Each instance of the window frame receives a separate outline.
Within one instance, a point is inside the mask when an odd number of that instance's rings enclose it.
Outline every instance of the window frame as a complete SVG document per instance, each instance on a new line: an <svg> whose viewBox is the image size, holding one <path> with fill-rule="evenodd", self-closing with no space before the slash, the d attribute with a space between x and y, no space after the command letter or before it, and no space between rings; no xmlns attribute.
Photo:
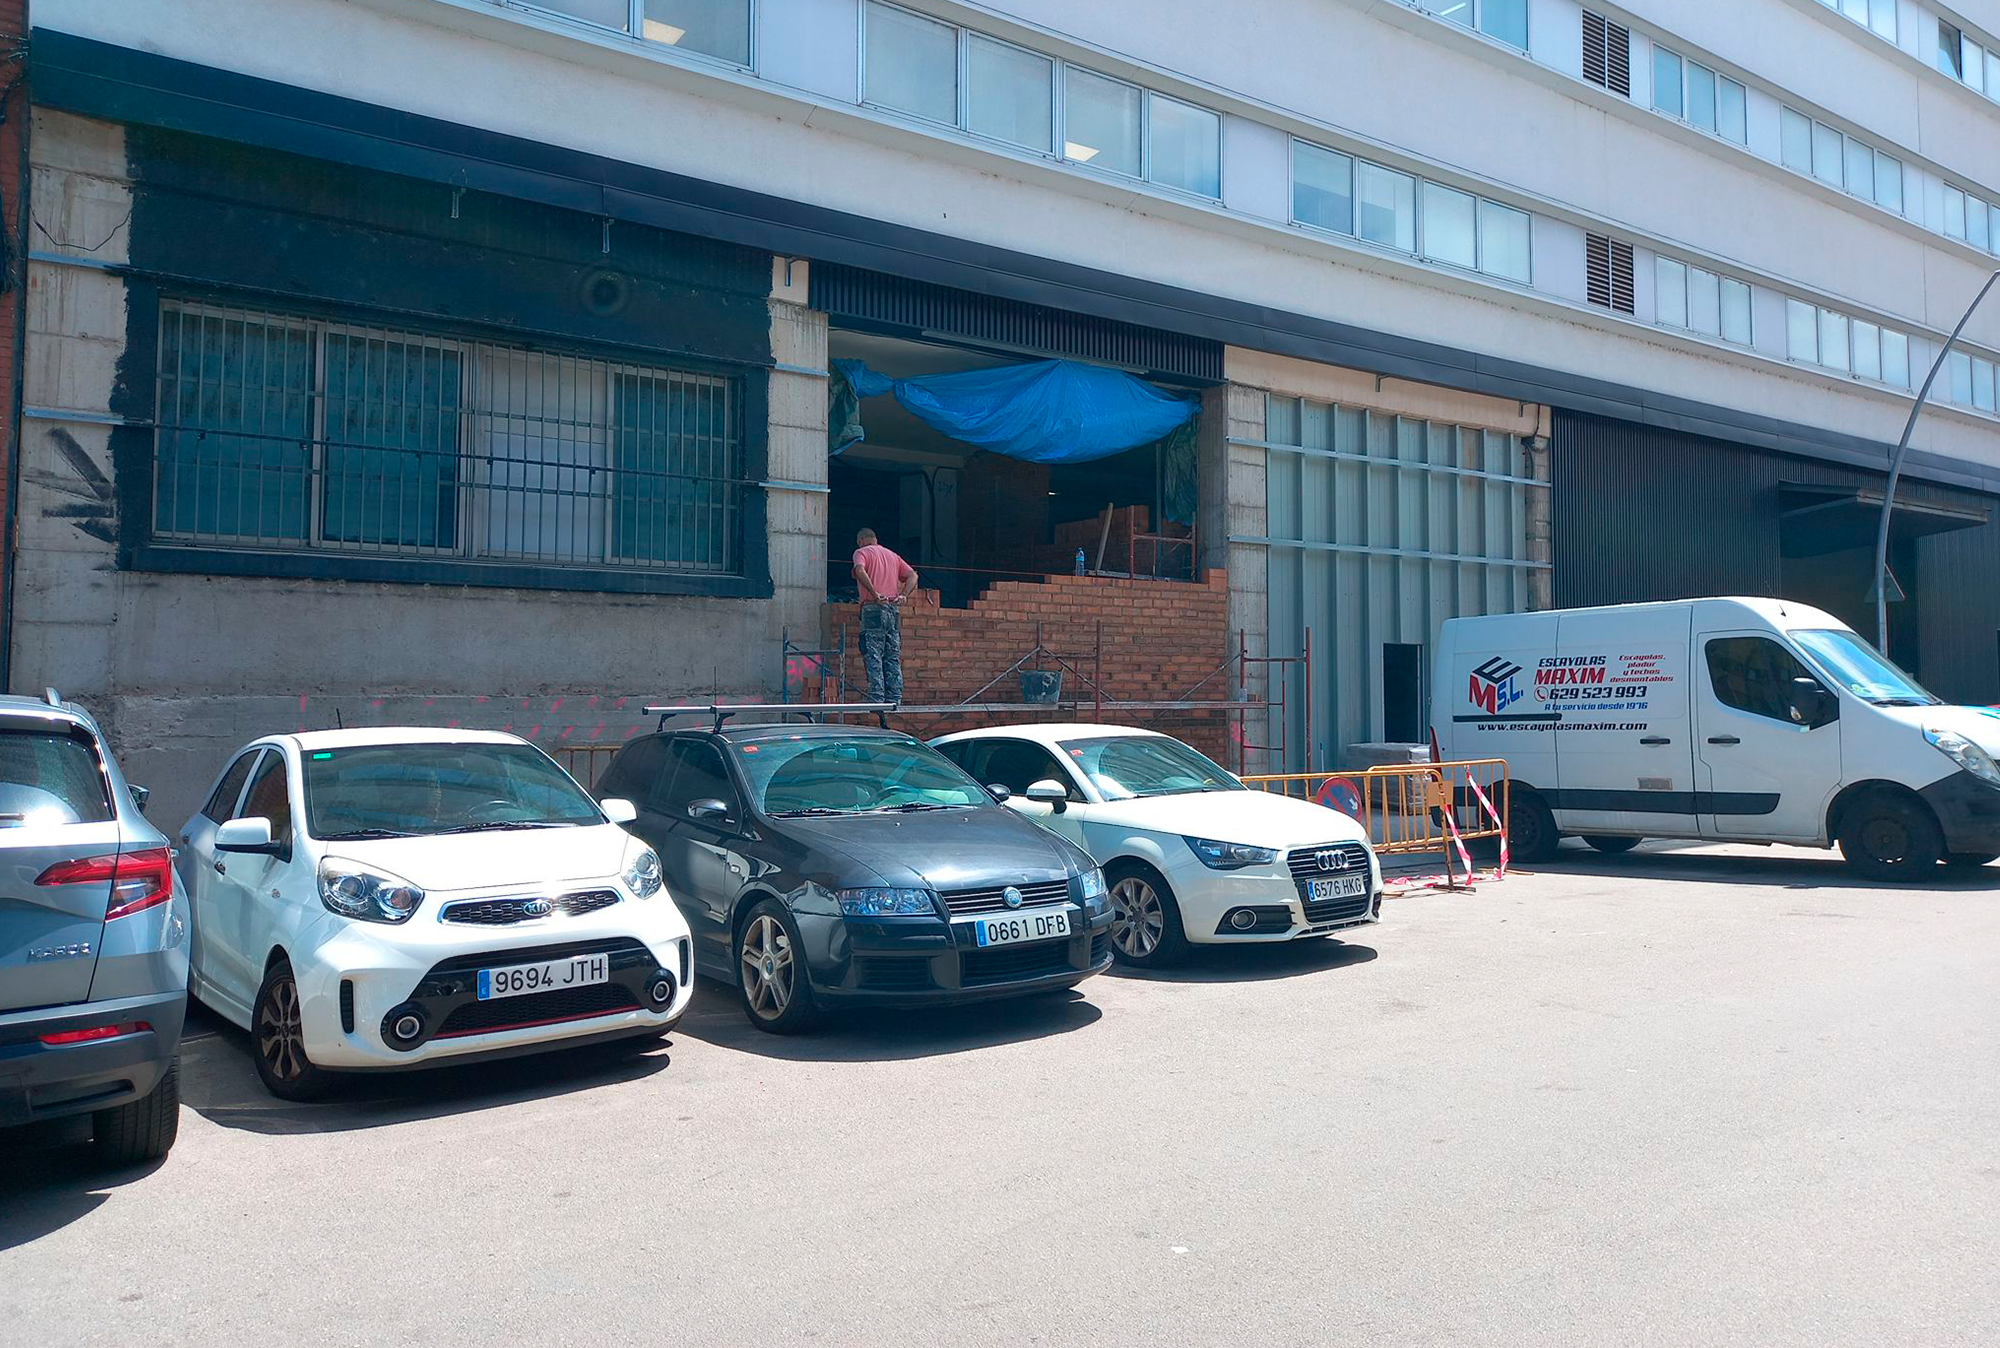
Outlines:
<svg viewBox="0 0 2000 1348"><path fill-rule="evenodd" d="M772 594L768 550L768 370L740 362L679 353L554 339L528 347L517 333L441 317L410 328L408 315L375 313L336 303L309 303L284 297L242 294L199 284L134 294L132 319L146 326L150 347L144 354L154 373L136 382L144 389L144 412L113 431L114 451L121 443L141 468L133 489L144 498L144 508L123 513L117 540L120 569L160 573L452 585L618 594L689 595L724 598L763 598ZM319 542L240 542L154 527L162 472L160 402L159 346L163 327L178 306L195 315L230 315L313 329L383 330L467 349L485 347L602 365L613 379L619 370L662 371L722 381L729 386L736 452L733 481L738 489L731 526L735 542L734 570L704 572L622 564L613 558L565 562L509 553L326 546ZM321 359L316 339L311 358L311 434L323 437ZM302 508L316 514L322 507L316 486ZM460 459L467 454L461 427Z"/></svg>
<svg viewBox="0 0 2000 1348"><path fill-rule="evenodd" d="M982 29L886 0L861 0L858 42L858 104L872 111L946 129L979 142L1121 181L1141 182L1160 191L1207 204L1221 205L1226 172L1225 113L1202 103L994 35ZM868 52L870 13L877 8L897 11L953 30L956 79L955 120L947 122L868 98ZM970 123L970 54L973 38L1036 58L1050 65L1050 146L1040 149L974 129ZM1139 169L1135 175L1067 154L1068 75L1072 70L1138 93ZM1216 192L1211 195L1155 177L1152 104L1157 98L1215 118Z"/></svg>
<svg viewBox="0 0 2000 1348"><path fill-rule="evenodd" d="M1523 41L1519 45L1483 27L1488 0L1463 0L1463 6L1472 9L1471 22L1461 22L1433 7L1434 0L1425 0L1416 7L1433 18L1477 35L1513 52L1530 55L1533 50L1534 23L1532 3L1523 2Z"/></svg>
<svg viewBox="0 0 2000 1348"><path fill-rule="evenodd" d="M650 52L688 58L734 70L755 74L760 70L759 10L764 0L744 0L747 26L746 61L742 63L690 47L684 47L647 38L643 34L646 0L627 0L627 27L623 29L611 27L555 7L552 0L515 0L520 8L539 16L546 16L567 24L580 26L594 33L610 34L631 42Z"/></svg>
<svg viewBox="0 0 2000 1348"><path fill-rule="evenodd" d="M1408 258L1423 265L1478 277L1506 285L1533 288L1535 274L1534 213L1470 189L1438 180L1295 135L1287 161L1288 215L1291 226L1324 237L1343 240L1386 255ZM1412 249L1406 250L1365 238L1360 234L1360 176L1365 167L1412 180ZM1298 211L1298 157L1300 148L1345 159L1349 166L1349 229L1343 230L1301 218ZM1469 267L1431 256L1426 247L1423 200L1426 186L1472 198L1473 206L1475 265ZM1523 217L1527 227L1527 277L1518 279L1503 272L1484 269L1486 223L1483 212L1489 208Z"/></svg>
<svg viewBox="0 0 2000 1348"><path fill-rule="evenodd" d="M1653 52L1653 80L1649 98L1651 110L1711 137L1748 150L1748 89L1744 83L1705 63L1684 55L1676 49L1656 40L1649 39ZM1703 72L1711 82L1711 102L1714 125L1706 125L1694 119L1692 91L1696 70ZM1678 71L1678 110L1661 107L1659 86L1660 60L1662 55L1672 59ZM1724 132L1725 86L1733 87L1742 99L1744 136L1740 140Z"/></svg>

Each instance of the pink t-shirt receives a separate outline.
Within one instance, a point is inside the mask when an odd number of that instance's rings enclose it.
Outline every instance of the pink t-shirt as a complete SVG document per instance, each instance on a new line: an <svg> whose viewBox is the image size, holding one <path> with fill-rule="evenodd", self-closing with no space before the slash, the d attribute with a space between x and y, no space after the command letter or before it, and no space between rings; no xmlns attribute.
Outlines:
<svg viewBox="0 0 2000 1348"><path fill-rule="evenodd" d="M859 547L853 557L853 564L863 572L865 583L861 597L864 602L894 599L899 592L904 578L915 575L911 567L894 551L878 543Z"/></svg>

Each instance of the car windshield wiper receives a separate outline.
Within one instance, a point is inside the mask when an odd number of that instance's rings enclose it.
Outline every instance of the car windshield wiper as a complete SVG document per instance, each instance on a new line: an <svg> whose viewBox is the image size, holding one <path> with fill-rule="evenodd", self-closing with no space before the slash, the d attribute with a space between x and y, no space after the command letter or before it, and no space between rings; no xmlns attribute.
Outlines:
<svg viewBox="0 0 2000 1348"><path fill-rule="evenodd" d="M833 816L849 814L853 812L822 807L806 807L802 808L770 812L772 818L789 818L813 816Z"/></svg>
<svg viewBox="0 0 2000 1348"><path fill-rule="evenodd" d="M573 825L560 821L522 820L472 823L442 830L439 836L491 831L520 830L566 827Z"/></svg>
<svg viewBox="0 0 2000 1348"><path fill-rule="evenodd" d="M340 841L373 840L422 836L416 833L384 828L362 828L315 835L323 841Z"/></svg>
<svg viewBox="0 0 2000 1348"><path fill-rule="evenodd" d="M894 805L877 807L870 812L913 812L959 808L964 808L964 806L929 802L907 802Z"/></svg>

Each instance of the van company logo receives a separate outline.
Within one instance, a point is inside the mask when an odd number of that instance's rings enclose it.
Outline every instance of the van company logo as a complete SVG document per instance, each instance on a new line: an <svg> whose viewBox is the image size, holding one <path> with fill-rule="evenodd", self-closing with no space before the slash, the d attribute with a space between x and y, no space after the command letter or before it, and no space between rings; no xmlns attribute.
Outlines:
<svg viewBox="0 0 2000 1348"><path fill-rule="evenodd" d="M1523 672L1521 666L1508 661L1503 657L1496 656L1488 660L1473 671L1470 677L1468 695L1473 704L1489 715L1497 715L1521 700L1523 693L1516 685L1516 677Z"/></svg>

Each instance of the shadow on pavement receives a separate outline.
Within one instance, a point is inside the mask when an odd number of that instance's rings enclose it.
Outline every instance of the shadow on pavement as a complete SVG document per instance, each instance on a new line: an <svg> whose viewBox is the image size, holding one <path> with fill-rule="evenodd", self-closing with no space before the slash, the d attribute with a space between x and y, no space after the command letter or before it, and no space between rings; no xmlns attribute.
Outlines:
<svg viewBox="0 0 2000 1348"><path fill-rule="evenodd" d="M217 1125L265 1134L327 1133L388 1126L412 1121L468 1113L648 1077L670 1066L666 1041L645 1037L550 1051L487 1063L343 1075L328 1098L305 1105L279 1100L264 1088L253 1065L247 1034L203 1008L191 1005L181 1056L181 1103Z"/></svg>
<svg viewBox="0 0 2000 1348"><path fill-rule="evenodd" d="M1081 1029L1099 1020L1103 1013L1088 1001L1084 988L1012 999L925 1008L852 1008L830 1013L814 1032L799 1036L777 1036L751 1027L742 1011L737 990L703 977L692 1008L681 1023L679 1033L718 1047L780 1060L809 1062L909 1060L971 1051L1055 1036Z"/></svg>
<svg viewBox="0 0 2000 1348"><path fill-rule="evenodd" d="M107 1200L108 1191L151 1175L164 1161L106 1170L90 1146L90 1124L87 1116L0 1131L0 1252L25 1245L89 1215Z"/></svg>
<svg viewBox="0 0 2000 1348"><path fill-rule="evenodd" d="M1373 961L1379 953L1371 946L1352 944L1329 938L1317 938L1287 942L1236 946L1192 945L1181 964L1161 969L1141 969L1115 963L1110 971L1111 976L1143 981L1192 984L1257 982L1302 976Z"/></svg>
<svg viewBox="0 0 2000 1348"><path fill-rule="evenodd" d="M1930 891L2000 893L2000 864L1971 868L1939 866L1933 876L1914 886L1865 879L1835 851L1777 845L1771 851L1710 850L1717 845L1680 842L1647 842L1620 856L1601 854L1584 844L1566 840L1553 860L1523 866L1524 870L1615 878L1621 876L1802 889L1876 890L1891 893Z"/></svg>

